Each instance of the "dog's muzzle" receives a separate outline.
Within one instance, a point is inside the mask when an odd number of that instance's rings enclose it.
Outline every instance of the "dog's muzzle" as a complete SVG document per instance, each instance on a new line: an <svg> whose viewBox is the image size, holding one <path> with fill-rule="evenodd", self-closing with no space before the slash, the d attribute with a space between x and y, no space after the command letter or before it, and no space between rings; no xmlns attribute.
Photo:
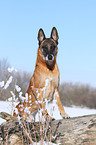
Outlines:
<svg viewBox="0 0 96 145"><path fill-rule="evenodd" d="M47 60L45 61L53 61L54 59L54 55L52 54L48 54L50 55L47 55L45 59Z"/></svg>

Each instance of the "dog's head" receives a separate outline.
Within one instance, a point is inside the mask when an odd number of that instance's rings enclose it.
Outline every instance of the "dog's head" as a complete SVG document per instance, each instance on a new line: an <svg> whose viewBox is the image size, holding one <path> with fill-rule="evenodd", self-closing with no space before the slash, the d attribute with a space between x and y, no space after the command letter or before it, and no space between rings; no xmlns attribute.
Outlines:
<svg viewBox="0 0 96 145"><path fill-rule="evenodd" d="M41 28L38 33L39 46L42 56L43 59L46 63L47 66L51 71L54 67L55 62L56 64L56 58L58 50L57 46L58 44L58 37L59 39L57 30L54 26L52 29L50 38L46 38L43 30Z"/></svg>

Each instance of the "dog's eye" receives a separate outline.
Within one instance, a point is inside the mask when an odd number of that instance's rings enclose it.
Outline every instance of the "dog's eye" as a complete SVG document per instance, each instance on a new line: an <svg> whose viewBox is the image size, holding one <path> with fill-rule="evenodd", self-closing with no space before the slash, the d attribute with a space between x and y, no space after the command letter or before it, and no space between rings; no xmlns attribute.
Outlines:
<svg viewBox="0 0 96 145"><path fill-rule="evenodd" d="M43 48L43 51L46 51L48 48L46 45L41 47Z"/></svg>
<svg viewBox="0 0 96 145"><path fill-rule="evenodd" d="M53 45L51 45L50 50L54 51L55 50L55 46Z"/></svg>

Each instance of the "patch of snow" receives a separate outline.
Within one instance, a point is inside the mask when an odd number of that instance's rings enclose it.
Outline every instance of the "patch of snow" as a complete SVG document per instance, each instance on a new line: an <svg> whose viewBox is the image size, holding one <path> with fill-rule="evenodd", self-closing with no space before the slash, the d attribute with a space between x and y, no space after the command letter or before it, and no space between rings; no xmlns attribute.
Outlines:
<svg viewBox="0 0 96 145"><path fill-rule="evenodd" d="M66 113L71 117L75 117L87 115L96 114L96 109L90 109L85 107L83 108L74 106L72 107L64 107ZM48 107L47 111L48 110L49 115L56 119L62 119L62 118L59 112L58 107L56 104L54 107L54 111L53 109L53 105L51 102L50 105L49 103L47 107ZM12 113L12 106L11 102L5 101L0 101L0 112L6 112L10 114ZM6 120L0 118L0 124ZM36 114L36 121L38 121L38 114Z"/></svg>

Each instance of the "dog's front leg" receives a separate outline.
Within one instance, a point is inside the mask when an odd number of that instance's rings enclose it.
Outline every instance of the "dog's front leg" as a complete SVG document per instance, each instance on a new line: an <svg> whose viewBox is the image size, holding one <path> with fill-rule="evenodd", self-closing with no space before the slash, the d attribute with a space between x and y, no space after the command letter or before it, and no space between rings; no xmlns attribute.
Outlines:
<svg viewBox="0 0 96 145"><path fill-rule="evenodd" d="M57 101L58 108L60 112L60 115L64 118L69 118L68 113L67 115L64 109L60 100L60 98L59 91L56 89L55 88L54 97Z"/></svg>
<svg viewBox="0 0 96 145"><path fill-rule="evenodd" d="M46 107L46 102L44 101L42 97L44 95L40 95L43 93L41 92L38 99L39 107L39 109L42 109L42 115L43 115L45 119L52 119L52 117L50 117L47 111L48 110L44 108L46 108L45 105Z"/></svg>

